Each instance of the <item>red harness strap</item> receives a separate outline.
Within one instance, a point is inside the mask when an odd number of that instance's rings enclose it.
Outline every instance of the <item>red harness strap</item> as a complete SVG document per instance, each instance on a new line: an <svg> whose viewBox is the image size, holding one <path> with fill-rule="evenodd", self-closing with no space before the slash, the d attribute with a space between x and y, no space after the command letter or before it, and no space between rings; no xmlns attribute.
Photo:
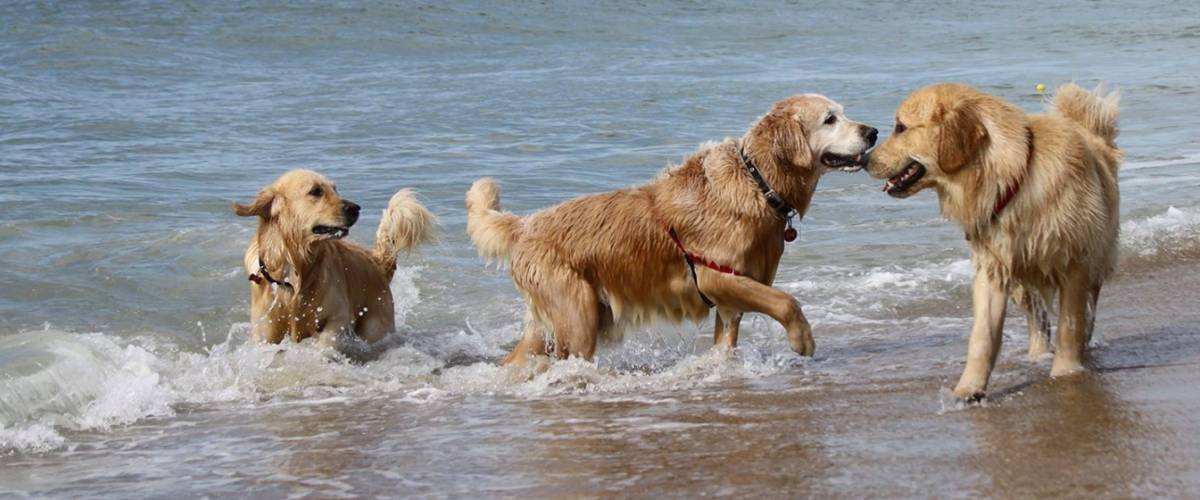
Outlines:
<svg viewBox="0 0 1200 500"><path fill-rule="evenodd" d="M1006 187L1004 191L996 200L993 206L993 211L990 219L992 223L996 222L1000 214L1013 199L1020 189L1022 179L1024 175L1016 179ZM1032 129L1027 127L1027 136L1028 146L1026 168L1027 172L1032 162L1034 151L1034 138ZM965 233L964 235L967 241L971 241L970 233Z"/></svg>
<svg viewBox="0 0 1200 500"><path fill-rule="evenodd" d="M1019 176L1012 184L1008 185L1004 192L996 201L994 205L992 216L993 221L998 218L1001 212L1012 200L1020 189L1022 180ZM1028 145L1027 154L1026 171L1029 167L1032 162L1034 151L1034 139L1032 129L1027 127L1027 139Z"/></svg>
<svg viewBox="0 0 1200 500"><path fill-rule="evenodd" d="M1011 202L1020 188L1020 181L1018 181L1008 186L1004 193L996 201L994 205L992 218L994 220L999 217L1000 212Z"/></svg>
<svg viewBox="0 0 1200 500"><path fill-rule="evenodd" d="M742 276L739 272L732 267L718 264L702 256L688 252L683 245L676 232L672 227L667 227L667 232L672 241L683 254L687 260L704 266L724 274L731 274L737 276Z"/></svg>
<svg viewBox="0 0 1200 500"><path fill-rule="evenodd" d="M718 264L701 256L688 252L685 248L673 227L664 225L664 228L671 240L682 253L696 288L698 294L705 305L710 308L714 307L715 303L700 290L698 279L695 269L695 264L698 263L716 271L726 274L731 274L739 277L741 274L731 267Z"/></svg>

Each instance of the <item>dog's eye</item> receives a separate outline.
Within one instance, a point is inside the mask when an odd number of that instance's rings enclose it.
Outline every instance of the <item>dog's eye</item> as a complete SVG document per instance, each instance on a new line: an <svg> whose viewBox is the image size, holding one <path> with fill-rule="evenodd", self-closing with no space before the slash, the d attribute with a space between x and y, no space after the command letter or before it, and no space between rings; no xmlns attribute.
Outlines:
<svg viewBox="0 0 1200 500"><path fill-rule="evenodd" d="M323 196L324 192L323 188L320 186L314 186L308 193L309 196L315 197L319 198Z"/></svg>
<svg viewBox="0 0 1200 500"><path fill-rule="evenodd" d="M833 125L837 120L837 116L831 114L825 119L824 124L827 125Z"/></svg>
<svg viewBox="0 0 1200 500"><path fill-rule="evenodd" d="M895 134L899 134L905 131L907 127L901 122L897 121L895 125L894 135Z"/></svg>

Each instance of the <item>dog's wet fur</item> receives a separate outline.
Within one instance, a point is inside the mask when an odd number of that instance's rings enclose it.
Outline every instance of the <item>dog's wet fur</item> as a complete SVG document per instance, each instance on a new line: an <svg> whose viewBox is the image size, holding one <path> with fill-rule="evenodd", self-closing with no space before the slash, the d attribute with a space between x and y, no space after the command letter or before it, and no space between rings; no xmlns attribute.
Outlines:
<svg viewBox="0 0 1200 500"><path fill-rule="evenodd" d="M246 272L255 279L251 282L251 317L254 337L262 342L279 343L287 336L297 342L315 336L322 346L333 347L349 355L362 353L364 343L371 344L381 339L394 330L393 303L389 285L395 270L397 253L412 249L436 236L437 219L405 189L393 196L380 222L374 246L371 250L344 239L358 218L359 206L342 198L335 184L316 172L293 169L262 190L250 204L233 203L233 210L239 216L259 218L257 230L245 253ZM262 275L264 270L277 283L272 283Z"/></svg>
<svg viewBox="0 0 1200 500"><path fill-rule="evenodd" d="M810 327L796 298L771 287L784 246L785 221L772 209L739 158L739 149L758 167L767 183L803 217L821 175L829 170L858 170L878 131L846 118L840 105L820 95L794 95L777 103L741 137L704 145L681 165L671 167L651 182L634 188L580 197L522 218L500 210L498 185L491 179L479 179L467 193L468 233L483 258L510 262L513 280L527 303L523 337L502 363L524 364L533 358L578 356L590 360L600 339L620 340L624 328L656 319L700 321L709 311L699 292L711 299L717 311L714 344L732 347L736 344L740 319L745 312L765 313L784 325L793 350L807 356L815 351ZM667 232L672 228L687 251L738 271L738 276L696 265L694 280L681 251Z"/></svg>
<svg viewBox="0 0 1200 500"><path fill-rule="evenodd" d="M1057 304L1058 328L1051 376L1062 376L1082 371L1086 345L1092 333L1097 300L1103 283L1116 267L1119 224L1118 168L1124 153L1114 143L1117 134L1118 96L1100 89L1090 92L1070 83L1057 89L1046 114L1028 114L1001 99L962 84L938 84L915 91L897 109L895 131L870 156L868 170L872 176L886 180L884 192L901 199L928 188L936 191L943 215L961 226L970 247L975 270L973 293L974 324L969 343L966 368L954 391L961 400L976 400L983 396L1001 344L1005 308L1010 297L1026 311L1030 340L1029 356L1039 357L1050 353L1050 313Z"/></svg>

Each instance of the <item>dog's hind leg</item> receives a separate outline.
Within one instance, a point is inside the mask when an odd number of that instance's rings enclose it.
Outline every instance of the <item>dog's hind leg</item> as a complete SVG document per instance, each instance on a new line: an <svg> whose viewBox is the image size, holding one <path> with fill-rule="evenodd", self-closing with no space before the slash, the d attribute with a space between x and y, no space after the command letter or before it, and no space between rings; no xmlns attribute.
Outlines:
<svg viewBox="0 0 1200 500"><path fill-rule="evenodd" d="M1065 274L1060 292L1059 320L1056 351L1051 373L1052 377L1068 375L1086 370L1082 363L1089 328L1088 309L1090 285L1087 267L1079 263L1072 263Z"/></svg>
<svg viewBox="0 0 1200 500"><path fill-rule="evenodd" d="M559 276L552 285L540 289L554 295L539 297L547 304L546 313L553 329L555 355L559 360L573 356L591 360L595 352L600 328L600 310L601 304L595 290L585 281L572 274L565 276Z"/></svg>
<svg viewBox="0 0 1200 500"><path fill-rule="evenodd" d="M738 338L740 323L743 313L730 310L719 310L715 313L714 338L714 346L720 346L731 349L736 347Z"/></svg>
<svg viewBox="0 0 1200 500"><path fill-rule="evenodd" d="M510 364L523 365L532 357L547 356L547 339L540 320L531 309L527 309L523 324L523 332L522 337L518 343L513 349L499 364L505 366Z"/></svg>
<svg viewBox="0 0 1200 500"><path fill-rule="evenodd" d="M714 302L719 309L724 309L762 313L768 315L783 325L788 335L789 343L794 351L803 356L812 356L815 348L810 327L798 301L788 294L753 280L747 277L720 273L706 269L697 269L700 290Z"/></svg>
<svg viewBox="0 0 1200 500"><path fill-rule="evenodd" d="M1089 291L1089 299L1087 311L1087 321L1086 340L1085 347L1090 344L1093 337L1099 295L1102 287L1102 283L1097 283L1092 286Z"/></svg>
<svg viewBox="0 0 1200 500"><path fill-rule="evenodd" d="M627 325L623 322L618 322L611 307L602 301L598 307L598 340L599 344L618 344L623 341L625 329Z"/></svg>
<svg viewBox="0 0 1200 500"><path fill-rule="evenodd" d="M1029 339L1028 356L1029 360L1036 360L1050 352L1051 326L1048 313L1041 295L1023 286L1018 285L1013 288L1012 298L1025 312Z"/></svg>

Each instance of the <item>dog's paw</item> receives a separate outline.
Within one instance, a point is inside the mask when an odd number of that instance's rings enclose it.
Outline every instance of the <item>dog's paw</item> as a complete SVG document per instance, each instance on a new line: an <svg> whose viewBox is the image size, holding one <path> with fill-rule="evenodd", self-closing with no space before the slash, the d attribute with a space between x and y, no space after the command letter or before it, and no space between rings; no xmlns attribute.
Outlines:
<svg viewBox="0 0 1200 500"><path fill-rule="evenodd" d="M710 355L717 359L724 361L728 361L736 359L736 348L723 344L714 344L709 351Z"/></svg>
<svg viewBox="0 0 1200 500"><path fill-rule="evenodd" d="M1027 355L1028 361L1039 361L1053 355L1053 351L1048 341L1042 338L1030 339L1030 342Z"/></svg>
<svg viewBox="0 0 1200 500"><path fill-rule="evenodd" d="M1084 372L1088 369L1078 360L1068 359L1060 357L1056 357L1052 366L1050 375L1055 378L1077 374Z"/></svg>
<svg viewBox="0 0 1200 500"><path fill-rule="evenodd" d="M813 356L815 349L815 343L813 339L811 327L806 320L801 319L795 327L789 331L789 344L794 351L802 356Z"/></svg>
<svg viewBox="0 0 1200 500"><path fill-rule="evenodd" d="M510 360L500 366L504 369L505 379L509 384L517 384L527 382L539 375L549 370L552 364L552 359L546 355L523 355Z"/></svg>
<svg viewBox="0 0 1200 500"><path fill-rule="evenodd" d="M986 386L976 381L963 379L965 380L960 380L958 384L952 392L958 400L968 403L977 403L983 400L986 396Z"/></svg>
<svg viewBox="0 0 1200 500"><path fill-rule="evenodd" d="M1031 349L1028 353L1026 357L1027 361L1036 363L1048 360L1054 356L1054 352L1048 350L1044 351Z"/></svg>

